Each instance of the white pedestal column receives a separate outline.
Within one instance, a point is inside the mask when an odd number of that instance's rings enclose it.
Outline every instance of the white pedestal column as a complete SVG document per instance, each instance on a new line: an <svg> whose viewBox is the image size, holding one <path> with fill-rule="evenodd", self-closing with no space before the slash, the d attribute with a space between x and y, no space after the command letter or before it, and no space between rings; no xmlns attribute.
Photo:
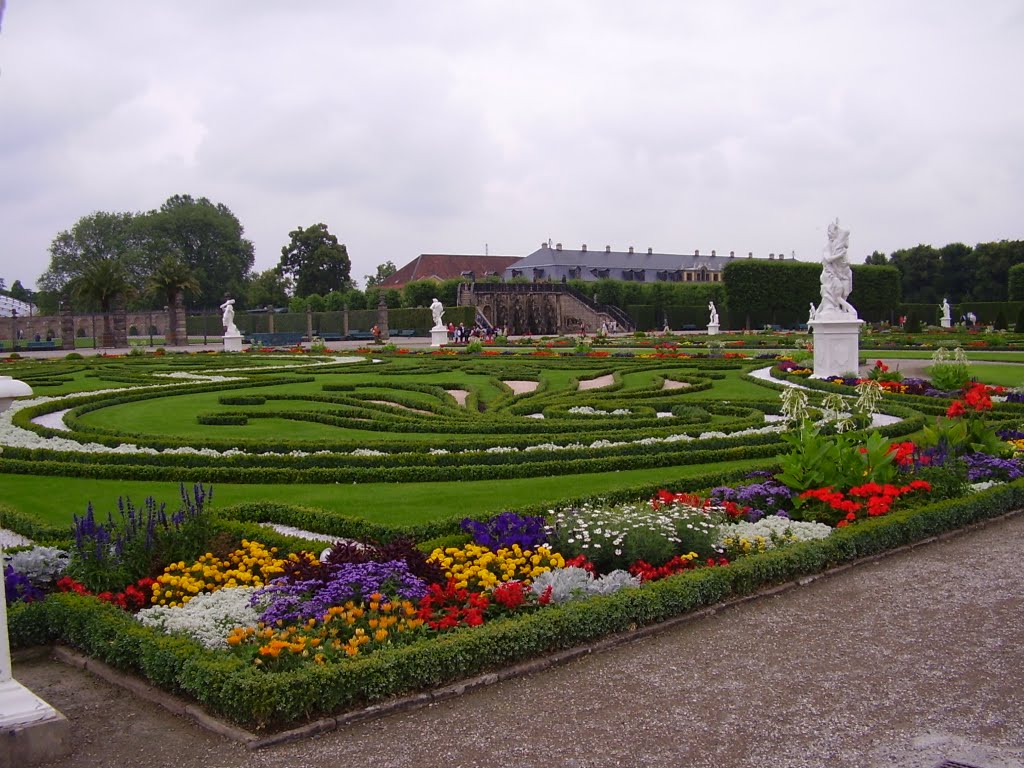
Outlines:
<svg viewBox="0 0 1024 768"><path fill-rule="evenodd" d="M440 347L445 344L448 340L447 328L442 326L440 327L435 327L431 329L431 347Z"/></svg>
<svg viewBox="0 0 1024 768"><path fill-rule="evenodd" d="M814 345L813 378L825 378L847 374L856 375L859 370L859 333L864 321L857 319L844 319L842 315L838 317L815 318L809 324L813 331Z"/></svg>
<svg viewBox="0 0 1024 768"><path fill-rule="evenodd" d="M951 328L951 318L942 317L940 320L941 328Z"/></svg>
<svg viewBox="0 0 1024 768"><path fill-rule="evenodd" d="M13 679L7 619L5 581L0 573L0 765L27 766L67 754L70 750L70 727L65 717L44 701ZM0 379L0 411L6 410L13 398L32 395L32 389L25 383L3 375ZM2 571L2 547L0 547L0 571Z"/></svg>
<svg viewBox="0 0 1024 768"><path fill-rule="evenodd" d="M707 328L708 335L710 336L719 335L720 325L716 323L714 324L709 324Z"/></svg>
<svg viewBox="0 0 1024 768"><path fill-rule="evenodd" d="M223 347L225 352L240 352L243 350L242 343L242 335L225 335L223 338Z"/></svg>

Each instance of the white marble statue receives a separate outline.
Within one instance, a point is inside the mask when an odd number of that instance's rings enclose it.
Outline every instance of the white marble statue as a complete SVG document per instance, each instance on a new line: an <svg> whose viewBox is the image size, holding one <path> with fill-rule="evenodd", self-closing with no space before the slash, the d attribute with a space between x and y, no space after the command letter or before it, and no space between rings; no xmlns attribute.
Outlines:
<svg viewBox="0 0 1024 768"><path fill-rule="evenodd" d="M821 287L821 301L815 313L816 319L825 319L829 316L846 316L841 319L857 318L857 310L846 300L853 288L852 271L847 258L850 231L840 228L838 218L828 226L828 242L823 254L823 266L820 279Z"/></svg>
<svg viewBox="0 0 1024 768"><path fill-rule="evenodd" d="M944 298L941 305L942 311L942 319L946 322L947 326L951 320L951 308L947 298Z"/></svg>
<svg viewBox="0 0 1024 768"><path fill-rule="evenodd" d="M437 298L434 298L430 306L433 318L434 327L438 328L442 327L443 310L443 306Z"/></svg>
<svg viewBox="0 0 1024 768"><path fill-rule="evenodd" d="M808 320L809 325L816 317L817 312L817 308L813 302L810 302Z"/></svg>
<svg viewBox="0 0 1024 768"><path fill-rule="evenodd" d="M712 301L710 301L708 306L710 314L709 325L719 325L719 315L715 303Z"/></svg>
<svg viewBox="0 0 1024 768"><path fill-rule="evenodd" d="M224 336L241 336L240 331L234 323L234 306L235 300L228 298L220 307L223 311L222 320L225 329Z"/></svg>

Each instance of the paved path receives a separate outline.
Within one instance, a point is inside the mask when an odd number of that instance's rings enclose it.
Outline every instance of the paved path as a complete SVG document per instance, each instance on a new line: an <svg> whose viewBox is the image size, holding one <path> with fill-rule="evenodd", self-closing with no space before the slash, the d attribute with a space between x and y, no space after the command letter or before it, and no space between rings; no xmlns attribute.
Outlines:
<svg viewBox="0 0 1024 768"><path fill-rule="evenodd" d="M835 766L929 768L947 759L985 768L1024 768L1024 589L1019 575L1024 531L1024 514L973 531L856 567L773 596L761 598L618 648L525 678L512 680L425 708L253 753L83 673L47 659L15 663L15 676L70 717L76 746L74 754L52 768L141 765L155 768L368 765L390 768L488 766L588 767L645 766L816 768Z"/></svg>

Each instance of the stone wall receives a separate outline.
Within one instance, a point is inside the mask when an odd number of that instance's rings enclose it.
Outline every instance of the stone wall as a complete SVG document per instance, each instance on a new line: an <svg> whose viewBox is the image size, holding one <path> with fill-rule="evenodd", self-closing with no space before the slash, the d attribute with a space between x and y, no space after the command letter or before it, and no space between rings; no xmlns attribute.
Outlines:
<svg viewBox="0 0 1024 768"><path fill-rule="evenodd" d="M12 328L16 326L20 341L34 341L37 335L41 340L61 338L62 318L58 315L50 316L19 316L15 318L4 318L5 322L0 323L0 338L9 341L12 337ZM150 312L126 312L125 317L125 330L129 339L136 337L149 337L151 325L155 336L164 337L169 327L168 314L162 310ZM72 318L75 337L97 338L97 344L101 343L103 331L103 314L73 314Z"/></svg>

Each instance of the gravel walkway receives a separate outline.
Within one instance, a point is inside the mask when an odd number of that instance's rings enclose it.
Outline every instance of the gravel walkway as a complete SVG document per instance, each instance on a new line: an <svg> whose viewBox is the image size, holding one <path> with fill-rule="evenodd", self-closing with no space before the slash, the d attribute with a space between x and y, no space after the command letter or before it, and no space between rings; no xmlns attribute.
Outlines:
<svg viewBox="0 0 1024 768"><path fill-rule="evenodd" d="M76 747L72 757L50 764L54 768L143 765L154 768L367 765L384 767L555 766L565 767L646 766L817 768L832 766L928 768L948 759L983 768L1024 768L1024 593L1018 573L1024 530L1023 514L962 534L837 573L545 672L491 686L454 699L306 740L251 752L89 675L46 658L15 662L15 677L70 717Z"/></svg>

